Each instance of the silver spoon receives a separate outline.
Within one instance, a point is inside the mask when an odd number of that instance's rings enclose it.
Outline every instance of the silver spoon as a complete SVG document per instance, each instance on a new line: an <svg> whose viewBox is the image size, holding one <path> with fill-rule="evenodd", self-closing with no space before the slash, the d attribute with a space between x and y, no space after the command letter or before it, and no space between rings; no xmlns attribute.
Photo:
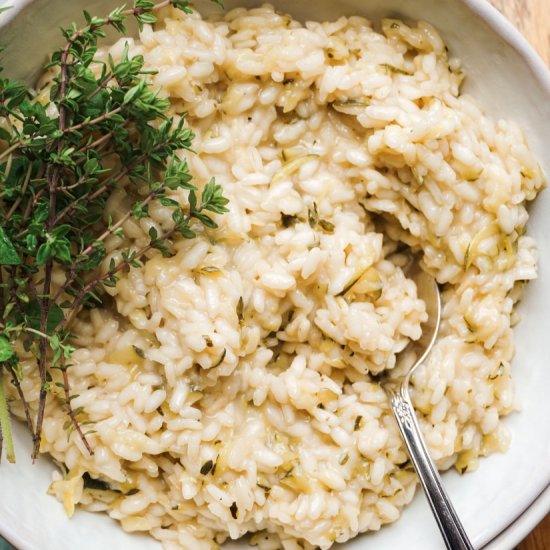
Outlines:
<svg viewBox="0 0 550 550"><path fill-rule="evenodd" d="M401 360L408 355L402 352L398 355L396 366L389 375L382 376L378 379L390 399L391 407L412 463L419 478L439 527L447 548L451 550L474 550L472 545L459 519L443 486L441 478L431 459L419 427L409 393L409 382L414 371L428 356L435 342L439 328L441 313L441 302L439 290L436 281L429 275L423 271L415 259L405 271L408 277L415 281L418 291L418 297L425 302L428 316L428 320L424 323L422 335L419 340L410 343L404 351L415 350L417 359L409 369Z"/></svg>

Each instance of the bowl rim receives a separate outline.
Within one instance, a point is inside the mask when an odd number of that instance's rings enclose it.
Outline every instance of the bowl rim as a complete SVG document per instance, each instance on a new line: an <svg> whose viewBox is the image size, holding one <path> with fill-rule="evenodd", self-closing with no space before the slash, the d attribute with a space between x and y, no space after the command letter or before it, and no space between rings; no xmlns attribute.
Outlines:
<svg viewBox="0 0 550 550"><path fill-rule="evenodd" d="M464 4L475 14L479 17L505 41L509 45L518 52L527 64L534 76L539 82L550 97L550 68L521 31L502 13L487 0L459 0Z"/></svg>
<svg viewBox="0 0 550 550"><path fill-rule="evenodd" d="M550 68L544 61L523 33L505 16L487 0L461 0L473 13L479 17L511 47L517 52L526 63L534 77L542 87L550 99ZM515 515L511 522L504 526L500 532L483 546L481 550L506 550L513 547L523 540L550 511L550 472L546 475L545 484L541 484L540 491L526 507L517 510Z"/></svg>
<svg viewBox="0 0 550 550"><path fill-rule="evenodd" d="M479 550L506 550L513 548L529 535L530 532L540 523L550 510L550 483L542 491L520 515L510 523L490 541Z"/></svg>
<svg viewBox="0 0 550 550"><path fill-rule="evenodd" d="M535 80L542 88L550 101L550 68L521 31L502 13L487 0L458 0L475 16L481 20L509 46L518 53L529 69ZM503 526L499 532L491 539L483 544L480 550L506 550L513 547L523 540L550 511L550 470L540 486L540 490L526 506L518 509L510 522ZM0 13L0 29L9 24L23 11L30 9L34 0L0 0L0 8L9 7L5 12ZM19 537L15 526L10 526L0 522L0 536L16 548L22 548L26 547L26 542Z"/></svg>

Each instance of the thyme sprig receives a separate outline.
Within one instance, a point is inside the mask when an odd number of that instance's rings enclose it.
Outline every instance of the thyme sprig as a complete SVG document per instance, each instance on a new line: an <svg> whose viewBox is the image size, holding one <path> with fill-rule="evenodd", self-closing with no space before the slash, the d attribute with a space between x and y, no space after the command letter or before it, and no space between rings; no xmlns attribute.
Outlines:
<svg viewBox="0 0 550 550"><path fill-rule="evenodd" d="M140 266L145 255L154 249L167 256L171 254L171 240L177 235L189 239L196 236L197 226L218 227L211 214L224 214L228 202L214 178L205 184L200 194L192 182L187 162L180 159L182 150L190 151L194 136L182 117L177 122L167 114L170 104L151 87L142 56L130 56L127 45L117 62L110 55L105 63L95 60L99 42L108 26L125 35L127 17L135 17L139 26L156 23L158 9L170 6L189 13L187 0L135 0L133 8L118 7L102 19L84 12L85 25L79 29L75 23L63 31L65 46L54 52L46 68L52 76L49 85L37 95L21 83L0 77L0 322L0 453L4 441L8 460L14 460L14 455L4 385L4 372L8 373L21 401L34 442L33 459L39 454L47 395L54 385L61 388L67 417L66 429L77 432L89 453L94 454L79 417L83 410L73 408L69 374L73 349L72 321L82 308L93 308L102 302L103 287L115 286L121 271ZM138 248L125 232L126 222L148 217L148 208L154 201L172 210L172 227L161 233L151 225L147 244ZM40 391L35 418L21 388L20 357L34 354L40 378ZM117 220L103 218L108 196L118 187L123 187L132 199L132 207ZM107 268L102 269L108 257L107 242L118 237L118 256L111 255ZM187 200L181 200L182 190Z"/></svg>

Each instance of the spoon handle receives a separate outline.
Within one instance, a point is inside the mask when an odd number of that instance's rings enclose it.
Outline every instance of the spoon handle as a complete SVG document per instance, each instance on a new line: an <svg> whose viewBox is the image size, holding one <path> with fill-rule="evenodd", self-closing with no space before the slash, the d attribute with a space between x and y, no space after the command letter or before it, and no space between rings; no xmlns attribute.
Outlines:
<svg viewBox="0 0 550 550"><path fill-rule="evenodd" d="M391 406L396 419L409 455L422 485L445 542L447 548L451 550L473 550L473 547L459 519L444 488L439 474L430 457L419 427L409 395L406 384L402 384L399 389L386 388L390 396Z"/></svg>

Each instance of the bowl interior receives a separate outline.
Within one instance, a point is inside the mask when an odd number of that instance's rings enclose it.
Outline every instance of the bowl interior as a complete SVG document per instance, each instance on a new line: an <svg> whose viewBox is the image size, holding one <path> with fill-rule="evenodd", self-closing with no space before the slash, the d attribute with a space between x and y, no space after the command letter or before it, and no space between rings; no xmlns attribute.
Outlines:
<svg viewBox="0 0 550 550"><path fill-rule="evenodd" d="M550 308L550 218L544 213L550 211L550 194L544 191L532 206L529 233L537 239L540 252L540 278L529 286L520 309L524 317L516 331L517 353L513 366L515 381L524 410L506 419L513 435L511 449L504 455L495 455L483 460L477 472L462 477L453 472L443 475L446 487L477 548L483 546L515 519L550 482L550 432L546 427L550 406L546 391L550 384L550 370L546 368L544 344L549 325L547 314ZM546 174L550 174L550 158L547 154L547 130L550 126L550 78L513 29L481 0L414 0L319 0L313 3L306 0L276 0L275 6L301 19L325 20L353 14L364 15L375 21L388 16L427 20L439 29L452 53L462 60L467 74L465 87L493 117L512 118L521 124ZM81 550L104 547L142 550L159 548L159 544L148 538L125 534L109 517L79 512L68 522L60 504L46 493L54 466L45 459L33 466L30 461L30 441L24 429L18 425L15 435L18 454L17 465L2 464L0 468L0 531L22 549L70 549L77 543ZM84 5L91 13L104 14L113 8L113 0L56 0L12 1L17 10L0 15L0 42L8 47L2 55L7 74L30 82L38 73L47 53L60 43L58 28L74 20L81 20L80 13ZM412 550L434 550L442 547L442 542L423 495L419 494L397 523L376 533L357 538L346 545L346 550L401 548ZM253 6L261 3L249 0L225 1L226 9L238 5ZM209 12L216 8L202 0L197 6ZM230 548L245 548L244 542L235 542Z"/></svg>

